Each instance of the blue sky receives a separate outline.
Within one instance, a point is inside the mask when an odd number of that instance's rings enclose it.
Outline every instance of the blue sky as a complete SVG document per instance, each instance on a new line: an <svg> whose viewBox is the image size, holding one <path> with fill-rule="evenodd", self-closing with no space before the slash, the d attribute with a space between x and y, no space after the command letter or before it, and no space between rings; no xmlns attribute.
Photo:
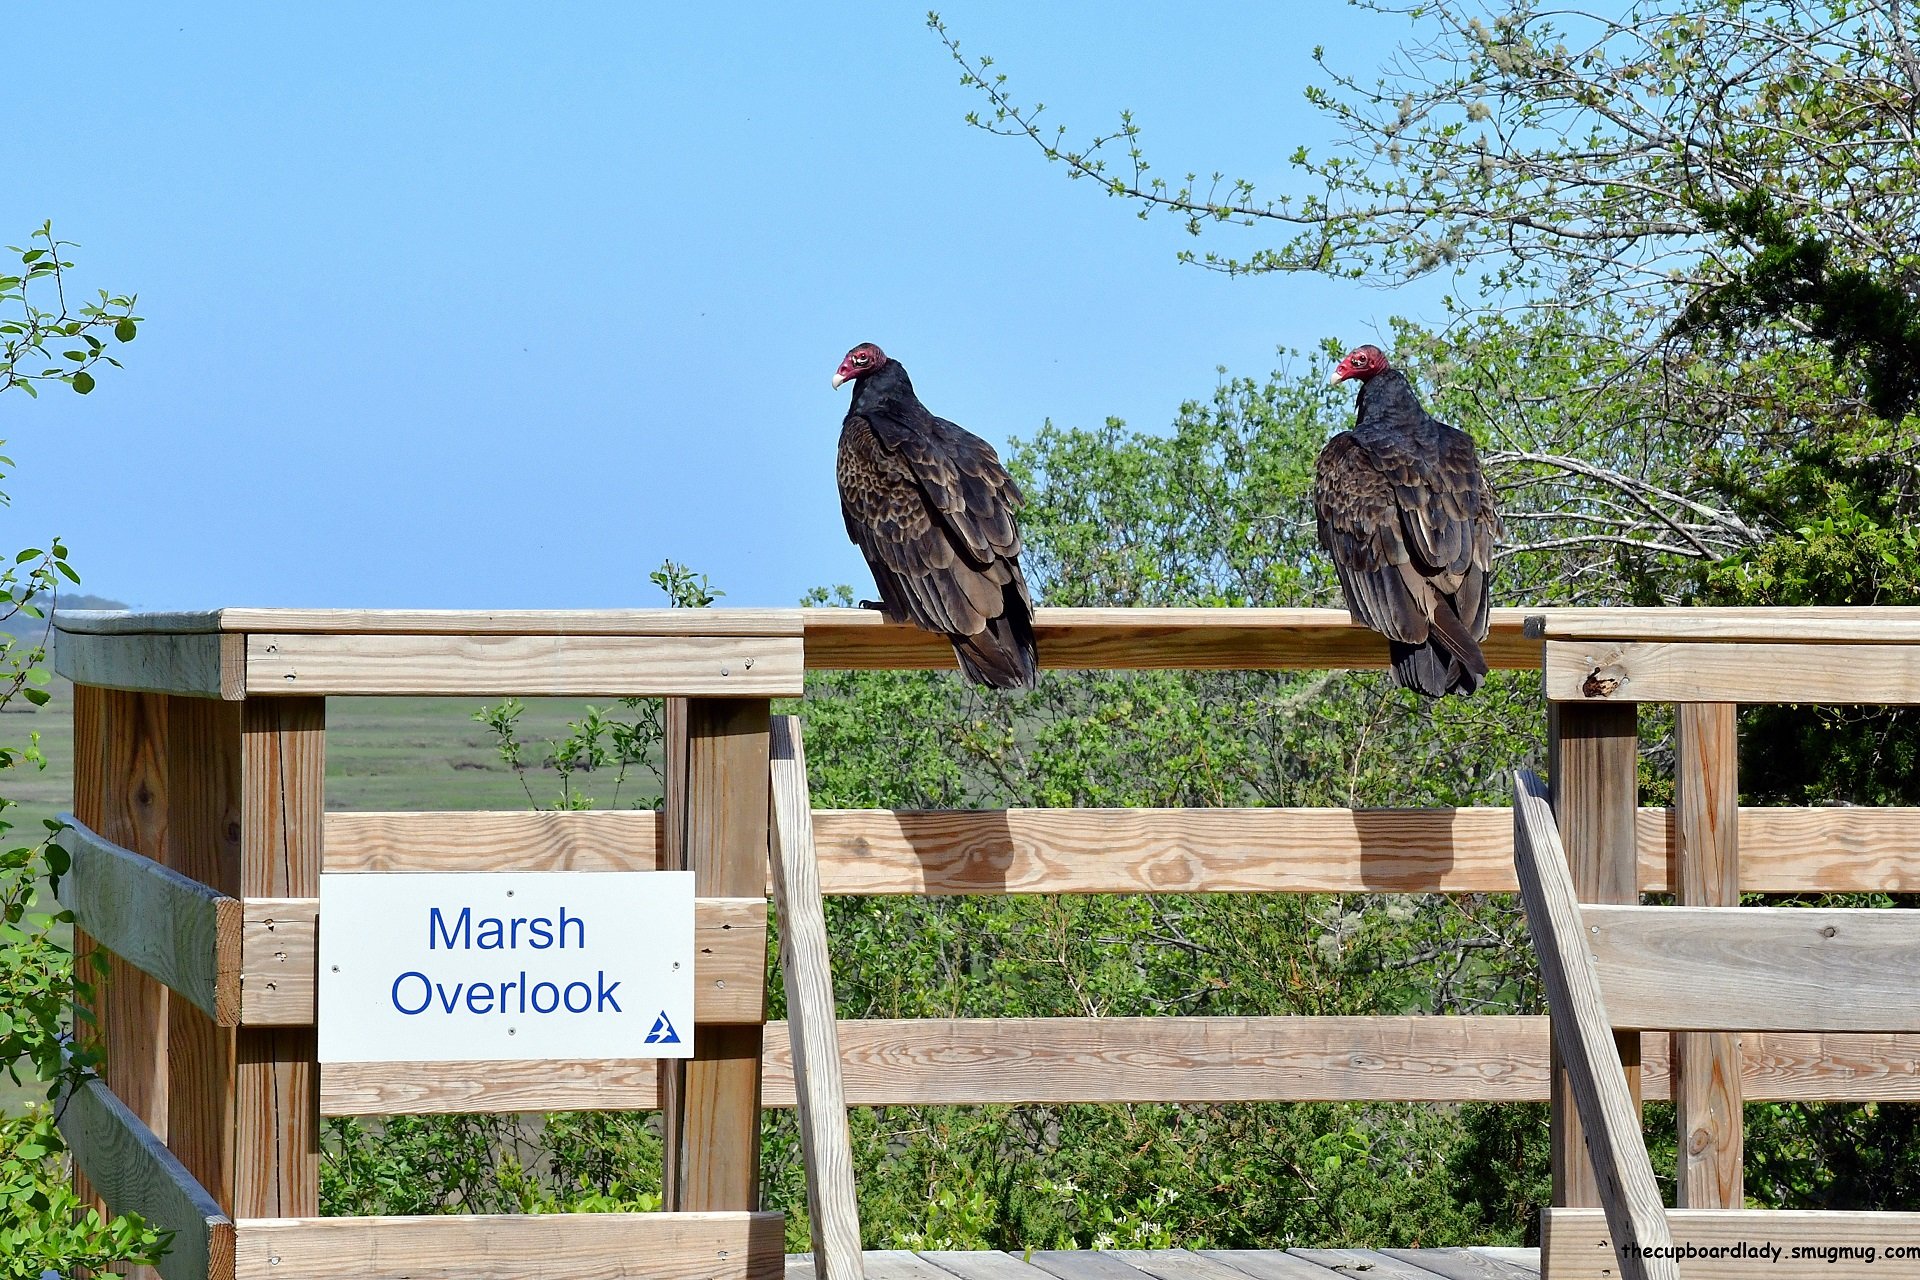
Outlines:
<svg viewBox="0 0 1920 1280"><path fill-rule="evenodd" d="M1019 145L964 126L975 99L914 5L554 6L307 6L100 6L87 10L29 2L10 11L13 29L41 33L7 71L17 135L0 188L0 242L19 242L45 217L75 242L81 285L138 292L146 327L93 395L0 399L0 428L20 466L9 524L19 545L63 534L90 589L142 606L619 607L661 603L646 574L669 555L710 574L730 605L789 605L812 584L869 582L837 513L832 454L848 394L827 384L845 348L872 339L904 362L931 408L1001 445L1044 422L1164 429L1181 401L1211 391L1216 367L1262 375L1279 347L1377 338L1392 314L1421 314L1416 297L1314 278L1229 279L1174 262L1188 238L1171 219L1145 223ZM1279 192L1293 146L1324 144L1328 126L1302 102L1316 42L1343 68L1370 71L1401 31L1340 1L1103 7L953 1L942 14L968 50L991 52L1021 92L1082 134L1134 108L1161 170L1246 173ZM1209 242L1246 251L1261 233L1227 231Z"/></svg>

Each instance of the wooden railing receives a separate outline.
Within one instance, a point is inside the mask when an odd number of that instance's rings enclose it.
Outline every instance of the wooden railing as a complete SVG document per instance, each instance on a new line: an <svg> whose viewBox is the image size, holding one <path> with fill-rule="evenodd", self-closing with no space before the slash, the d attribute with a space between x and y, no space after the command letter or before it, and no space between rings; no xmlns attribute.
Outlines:
<svg viewBox="0 0 1920 1280"><path fill-rule="evenodd" d="M716 1250L762 1275L768 1227L757 1209L757 1109L794 1104L796 1085L785 1024L761 1025L769 828L770 699L800 695L804 670L951 667L945 642L857 610L765 610L509 613L228 610L204 614L60 615L59 669L76 682L78 848L71 900L82 927L114 945L100 1019L108 1051L106 1087L237 1224L240 1275L374 1275L370 1226L349 1218L295 1226L318 1213L318 1115L661 1107L668 1117L668 1206L746 1215L710 1221L672 1247L710 1267ZM1920 610L1572 610L1497 610L1486 652L1495 667L1543 667L1553 792L1571 870L1584 902L1627 902L1660 890L1695 905L1732 904L1740 892L1911 890L1920 885L1920 810L1738 808L1733 709L1741 701L1920 702ZM712 939L695 1061L680 1069L648 1061L316 1067L311 1025L317 876L322 871L629 869L691 866ZM1544 1017L1257 1017L851 1021L837 1025L848 1104L1051 1102L1554 1100L1556 1204L1598 1204ZM819 890L827 894L1278 892L1481 893L1516 889L1509 810L814 811ZM665 812L323 814L325 698L396 694L656 696L670 700ZM1836 1033L1640 1038L1618 1037L1636 1091L1679 1102L1684 1204L1738 1202L1739 1099L1920 1099L1920 1036ZM1056 668L1379 668L1386 647L1341 612L1321 610L1041 610L1035 624L1043 665ZM481 1245L524 1259L528 1275L567 1274L568 1254L493 1222L450 1218L454 1226L412 1225L382 1267ZM1675 810L1637 808L1637 703L1680 702ZM662 1256L658 1224L602 1224L638 1255Z"/></svg>

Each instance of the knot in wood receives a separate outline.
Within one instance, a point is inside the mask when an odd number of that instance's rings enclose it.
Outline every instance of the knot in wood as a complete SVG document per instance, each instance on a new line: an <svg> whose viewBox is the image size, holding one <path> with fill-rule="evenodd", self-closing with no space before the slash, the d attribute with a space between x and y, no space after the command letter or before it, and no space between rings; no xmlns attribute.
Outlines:
<svg viewBox="0 0 1920 1280"><path fill-rule="evenodd" d="M1610 665L1592 668L1581 686L1582 695L1589 698L1600 698L1611 697L1626 680L1626 673L1617 666Z"/></svg>
<svg viewBox="0 0 1920 1280"><path fill-rule="evenodd" d="M1822 937L1831 939L1836 936L1838 931L1836 926L1828 925L1823 927L1820 931Z"/></svg>

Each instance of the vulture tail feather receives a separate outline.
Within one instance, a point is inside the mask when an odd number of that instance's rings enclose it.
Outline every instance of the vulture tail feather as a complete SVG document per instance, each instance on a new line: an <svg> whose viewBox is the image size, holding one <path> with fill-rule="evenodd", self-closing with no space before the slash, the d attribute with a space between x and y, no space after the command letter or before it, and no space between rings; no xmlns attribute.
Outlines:
<svg viewBox="0 0 1920 1280"><path fill-rule="evenodd" d="M1014 587L1009 585L1004 592L1004 611L1001 616L989 620L984 631L971 636L950 635L961 669L972 681L989 687L1008 689L1032 689L1037 683L1037 653L1030 613Z"/></svg>
<svg viewBox="0 0 1920 1280"><path fill-rule="evenodd" d="M1395 683L1403 687L1411 688L1425 696L1436 698L1443 696L1455 687L1453 676L1456 665L1447 650L1434 638L1419 645L1389 640L1391 666Z"/></svg>

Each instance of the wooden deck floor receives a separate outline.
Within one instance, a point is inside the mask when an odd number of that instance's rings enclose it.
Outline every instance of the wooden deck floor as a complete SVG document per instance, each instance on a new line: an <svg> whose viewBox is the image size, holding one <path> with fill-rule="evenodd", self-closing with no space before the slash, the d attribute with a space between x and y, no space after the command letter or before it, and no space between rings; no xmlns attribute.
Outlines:
<svg viewBox="0 0 1920 1280"><path fill-rule="evenodd" d="M1539 1280L1538 1249L1498 1248L1448 1248L1411 1250L1317 1249L1274 1250L1048 1251L1031 1253L870 1251L864 1255L867 1280ZM815 1280L811 1254L789 1255L785 1280Z"/></svg>

